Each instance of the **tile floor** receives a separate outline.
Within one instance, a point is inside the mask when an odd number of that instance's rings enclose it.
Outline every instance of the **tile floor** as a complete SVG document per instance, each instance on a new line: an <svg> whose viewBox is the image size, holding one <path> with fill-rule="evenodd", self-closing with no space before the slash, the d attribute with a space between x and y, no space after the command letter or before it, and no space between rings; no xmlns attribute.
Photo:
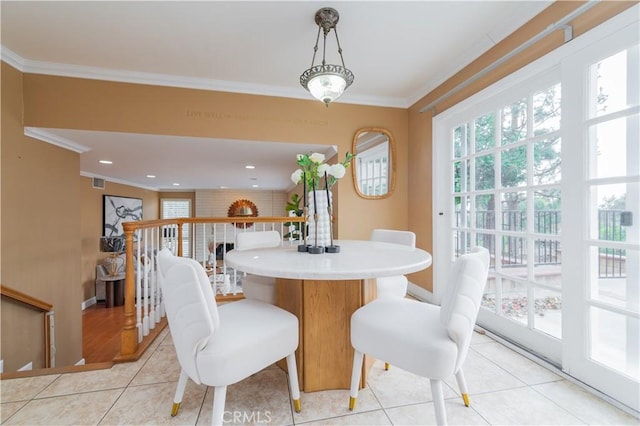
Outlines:
<svg viewBox="0 0 640 426"><path fill-rule="evenodd" d="M103 370L0 381L1 423L8 425L58 425L167 424L202 425L211 423L212 389L189 382L179 414L172 418L169 414L179 370L171 339L167 328L141 360L134 363L119 364L108 370ZM640 420L596 397L568 381L487 337L476 333L464 368L470 390L471 408L464 408L453 377L446 381L445 392L447 415L450 424L484 425L564 424L592 424L639 425ZM348 412L348 390L302 393L302 413L292 413L286 376L278 367L272 366L239 383L228 388L225 420L230 424L321 425L423 425L435 423L429 381L394 367L385 372L380 361L371 370L368 386L360 392L355 412Z"/></svg>

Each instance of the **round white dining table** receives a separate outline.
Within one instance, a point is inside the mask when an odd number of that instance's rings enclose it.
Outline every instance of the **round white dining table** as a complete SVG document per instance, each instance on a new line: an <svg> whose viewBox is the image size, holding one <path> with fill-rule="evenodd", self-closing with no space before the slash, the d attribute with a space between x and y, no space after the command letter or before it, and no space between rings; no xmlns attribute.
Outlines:
<svg viewBox="0 0 640 426"><path fill-rule="evenodd" d="M255 249L242 251L232 250L227 253L225 259L226 264L234 269L248 273L279 278L335 280L350 279L365 279L410 274L425 269L432 264L432 255L422 249L384 242L357 240L339 240L334 243L340 247L340 253L313 254L297 251L297 245L285 242L280 247Z"/></svg>
<svg viewBox="0 0 640 426"><path fill-rule="evenodd" d="M391 243L354 240L339 240L334 243L340 246L340 253L313 254L298 251L297 245L285 241L280 247L245 250L231 250L225 254L226 265L242 272L276 278L276 305L296 315L299 321L300 333L299 345L296 355L300 388L306 392L334 389L349 389L353 357L353 349L350 342L350 319L353 312L376 297L376 282L374 278L409 274L428 268L432 261L431 254L421 249ZM361 386L365 387L368 371L373 363L372 359L364 357Z"/></svg>

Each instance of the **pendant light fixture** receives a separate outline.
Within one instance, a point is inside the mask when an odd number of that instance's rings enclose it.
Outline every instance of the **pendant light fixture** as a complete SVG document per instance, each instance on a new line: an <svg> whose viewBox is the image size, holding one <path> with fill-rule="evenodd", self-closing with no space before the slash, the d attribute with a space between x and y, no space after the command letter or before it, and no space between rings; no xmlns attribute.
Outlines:
<svg viewBox="0 0 640 426"><path fill-rule="evenodd" d="M353 83L354 77L353 73L345 67L336 27L339 20L339 16L338 11L332 8L326 7L318 10L315 15L315 22L318 26L318 33L312 59L311 67L303 72L300 78L301 85L306 89L317 99L321 100L328 108L328 104L336 99ZM342 65L326 64L326 40L328 35L333 28L334 32ZM321 30L323 33L323 42L322 63L314 66L315 59L318 48L318 44Z"/></svg>

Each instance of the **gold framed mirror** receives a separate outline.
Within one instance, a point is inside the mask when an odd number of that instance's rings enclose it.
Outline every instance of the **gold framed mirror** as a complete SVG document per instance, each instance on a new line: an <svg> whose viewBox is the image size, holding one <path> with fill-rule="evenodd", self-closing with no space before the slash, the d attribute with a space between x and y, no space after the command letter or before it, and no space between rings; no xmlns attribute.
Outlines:
<svg viewBox="0 0 640 426"><path fill-rule="evenodd" d="M256 206L252 201L245 199L240 199L233 202L230 206L228 210L228 217L258 217L258 210ZM254 222L242 222L234 224L238 228L248 228L252 226Z"/></svg>
<svg viewBox="0 0 640 426"><path fill-rule="evenodd" d="M383 128L372 127L360 129L356 132L353 139L352 150L354 157L352 161L352 174L355 188L358 195L367 199L381 199L391 196L395 188L396 172L396 157L395 142L391 133Z"/></svg>

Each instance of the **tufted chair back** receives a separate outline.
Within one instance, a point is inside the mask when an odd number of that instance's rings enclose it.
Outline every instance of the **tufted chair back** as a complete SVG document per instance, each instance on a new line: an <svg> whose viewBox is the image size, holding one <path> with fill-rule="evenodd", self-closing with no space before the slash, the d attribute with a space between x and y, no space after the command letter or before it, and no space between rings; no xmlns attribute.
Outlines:
<svg viewBox="0 0 640 426"><path fill-rule="evenodd" d="M214 333L220 322L214 295L208 278L205 271L199 263L192 259L173 256L167 249L163 249L158 256L158 263L163 275L161 282L165 307L172 336L180 364L183 369L194 382L200 384L200 376L196 364L196 354L205 347Z"/></svg>
<svg viewBox="0 0 640 426"><path fill-rule="evenodd" d="M452 283L447 289L442 301L440 313L440 321L445 328L449 336L456 344L458 348L458 355L454 371L458 371L465 359L470 343L471 337L480 306L488 273L490 257L488 250L483 247L475 247L470 253L460 256L456 261L453 268Z"/></svg>

